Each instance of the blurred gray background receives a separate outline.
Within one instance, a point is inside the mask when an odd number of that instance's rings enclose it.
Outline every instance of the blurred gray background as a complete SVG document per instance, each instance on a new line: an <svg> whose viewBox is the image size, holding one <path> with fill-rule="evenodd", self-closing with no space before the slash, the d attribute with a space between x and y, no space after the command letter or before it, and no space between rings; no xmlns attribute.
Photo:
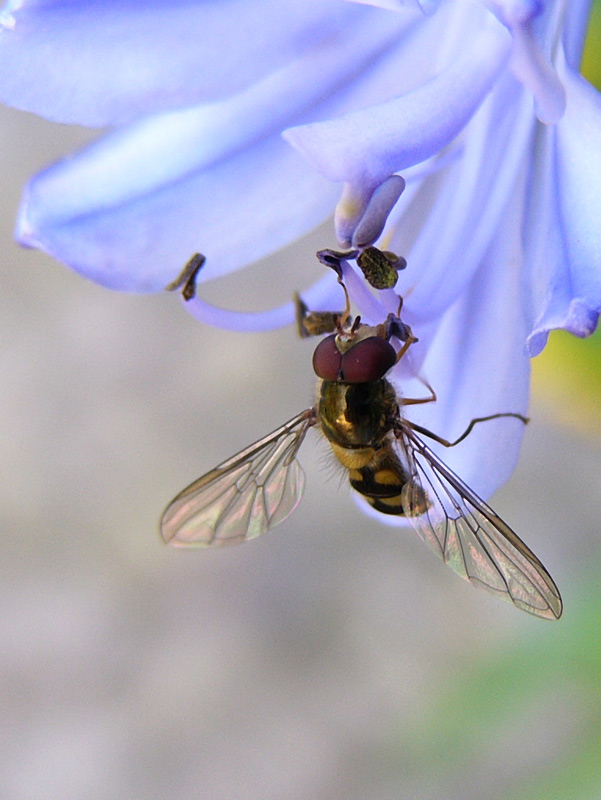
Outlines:
<svg viewBox="0 0 601 800"><path fill-rule="evenodd" d="M569 643L599 561L601 446L581 417L580 431L558 422L540 390L533 405L519 468L492 503L542 558L562 589L567 612L559 624L538 621L461 582L438 562L413 534L378 525L359 514L338 474L330 475L326 450L311 433L300 457L307 474L307 493L294 515L275 532L243 547L213 552L174 551L160 542L156 524L166 502L189 481L313 402L312 343L297 341L293 329L253 336L210 330L188 316L175 296L123 296L93 285L42 254L18 248L11 239L21 188L29 175L90 138L90 133L47 123L3 108L0 113L2 152L1 434L0 649L0 796L6 800L105 800L109 798L246 798L250 800L430 798L450 800L512 797L577 747L589 714L587 694L566 675L560 642ZM301 274L309 282L315 248L335 245L329 225L318 236L219 287L203 287L203 297L234 307L257 308L286 300Z"/></svg>

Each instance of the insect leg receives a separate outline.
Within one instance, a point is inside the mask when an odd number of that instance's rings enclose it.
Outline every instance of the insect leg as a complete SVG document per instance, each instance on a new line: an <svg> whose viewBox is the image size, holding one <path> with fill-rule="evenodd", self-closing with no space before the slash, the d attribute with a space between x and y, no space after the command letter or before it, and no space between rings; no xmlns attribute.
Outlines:
<svg viewBox="0 0 601 800"><path fill-rule="evenodd" d="M398 352L396 356L396 363L398 363L409 348L413 344L419 340L411 332L407 325L406 327L409 335Z"/></svg>
<svg viewBox="0 0 601 800"><path fill-rule="evenodd" d="M344 316L345 311L331 311L311 312L298 293L296 292L293 297L295 307L297 331L300 338L307 338L311 336L318 336L327 333L332 333L338 330L340 321Z"/></svg>
<svg viewBox="0 0 601 800"><path fill-rule="evenodd" d="M419 377L420 382L430 391L430 396L425 398L399 398L399 405L412 405L423 404L437 401L437 396L434 390L430 384L423 378Z"/></svg>
<svg viewBox="0 0 601 800"><path fill-rule="evenodd" d="M479 418L472 419L466 429L457 439L452 442L432 432L425 428L407 420L404 421L410 428L420 434L424 435L446 447L454 447L462 441L469 435L476 424L482 422L500 418L509 417L515 418L520 420L526 425L530 419L518 413L510 412L503 412ZM428 400L409 401L405 400L402 403L407 404L423 402L428 402Z"/></svg>

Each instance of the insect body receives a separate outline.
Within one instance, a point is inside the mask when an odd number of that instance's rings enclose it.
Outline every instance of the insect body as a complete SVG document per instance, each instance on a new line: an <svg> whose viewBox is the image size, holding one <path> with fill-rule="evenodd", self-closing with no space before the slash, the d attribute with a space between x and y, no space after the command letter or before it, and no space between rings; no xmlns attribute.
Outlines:
<svg viewBox="0 0 601 800"><path fill-rule="evenodd" d="M391 436L391 422L398 413L396 394L391 384L385 378L368 383L348 384L323 381L319 406L321 427L340 463L348 470L351 486L366 498L375 509L384 513L398 515L405 515L401 494L408 477L399 459L394 452Z"/></svg>
<svg viewBox="0 0 601 800"><path fill-rule="evenodd" d="M402 515L406 513L402 493L410 478L395 451L394 425L400 419L399 404L395 389L383 375L397 362L397 354L387 338L385 329L379 331L385 335L371 335L379 329L361 326L350 336L332 335L323 340L316 349L313 361L315 372L322 379L318 409L322 430L339 462L348 470L351 486L366 498L375 509L386 514ZM354 342L363 333L364 337Z"/></svg>
<svg viewBox="0 0 601 800"><path fill-rule="evenodd" d="M309 427L320 427L338 460L348 472L351 485L377 512L406 517L424 541L461 576L540 618L558 619L563 611L560 593L543 565L502 519L445 465L423 441L420 433L450 447L466 437L476 423L505 416L527 421L517 413L498 414L473 420L460 438L451 443L406 420L401 412L404 405L434 401L436 395L416 400L399 397L386 375L416 339L398 317L390 315L386 322L374 327L361 324L358 317L351 326L338 322L338 331L319 342L313 357L314 370L321 380L318 406L303 411L263 439L229 459L183 490L167 507L160 522L163 540L178 546L212 546L243 542L282 522L296 508L304 488L304 476L296 456ZM400 345L398 352L392 346L392 338Z"/></svg>

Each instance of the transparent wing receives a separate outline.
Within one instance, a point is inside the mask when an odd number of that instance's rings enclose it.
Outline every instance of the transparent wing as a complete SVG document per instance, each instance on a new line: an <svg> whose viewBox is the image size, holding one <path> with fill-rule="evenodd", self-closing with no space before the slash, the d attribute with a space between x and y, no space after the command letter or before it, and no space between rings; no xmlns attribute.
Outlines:
<svg viewBox="0 0 601 800"><path fill-rule="evenodd" d="M399 420L395 433L405 453L408 468L412 478L405 486L403 504L407 517L422 539L460 576L514 604L519 608L542 618L558 619L562 612L561 596L553 580L541 562L505 522L431 451L404 420Z"/></svg>
<svg viewBox="0 0 601 800"><path fill-rule="evenodd" d="M295 417L270 434L221 464L183 490L166 508L161 519L161 533L164 540L176 546L206 547L240 543L263 533L289 516L300 501L304 486L304 473L295 457L309 427L316 423L315 409L308 409Z"/></svg>

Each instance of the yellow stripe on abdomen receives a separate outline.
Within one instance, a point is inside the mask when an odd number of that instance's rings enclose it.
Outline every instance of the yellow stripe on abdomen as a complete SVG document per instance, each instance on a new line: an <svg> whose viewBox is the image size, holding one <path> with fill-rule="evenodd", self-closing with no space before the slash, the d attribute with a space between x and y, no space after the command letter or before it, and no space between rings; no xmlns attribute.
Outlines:
<svg viewBox="0 0 601 800"><path fill-rule="evenodd" d="M375 455L375 451L373 447L357 448L345 448L334 442L329 442L334 454L343 466L350 471L353 470L360 470L365 467L374 460Z"/></svg>

